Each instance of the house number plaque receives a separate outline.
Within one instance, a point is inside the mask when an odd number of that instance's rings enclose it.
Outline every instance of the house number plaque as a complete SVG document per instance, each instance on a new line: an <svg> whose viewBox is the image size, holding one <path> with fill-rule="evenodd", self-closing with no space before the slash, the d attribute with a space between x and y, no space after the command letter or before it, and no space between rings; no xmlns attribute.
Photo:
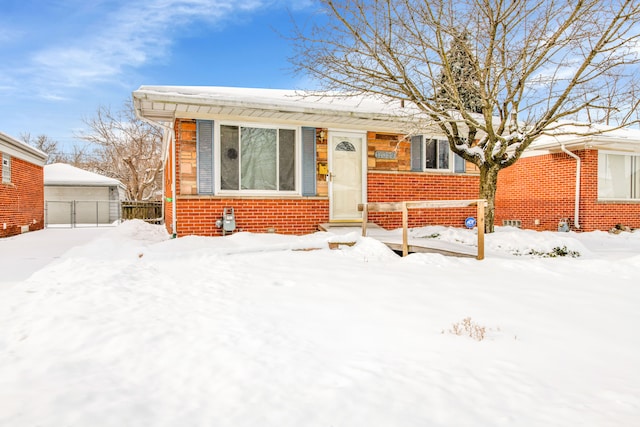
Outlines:
<svg viewBox="0 0 640 427"><path fill-rule="evenodd" d="M387 159L391 160L396 159L396 152L394 151L386 151L376 150L374 154L375 158L378 159Z"/></svg>

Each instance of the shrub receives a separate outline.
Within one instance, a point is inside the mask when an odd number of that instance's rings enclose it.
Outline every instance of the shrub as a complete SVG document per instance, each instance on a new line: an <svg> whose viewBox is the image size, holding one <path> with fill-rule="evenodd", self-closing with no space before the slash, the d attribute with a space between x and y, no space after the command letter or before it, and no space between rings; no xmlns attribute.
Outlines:
<svg viewBox="0 0 640 427"><path fill-rule="evenodd" d="M553 257L560 257L569 256L573 258L581 257L579 252L567 249L566 245L561 247L554 247L551 251L547 252L543 252L534 250L529 251L526 255L533 255L542 257L546 258Z"/></svg>
<svg viewBox="0 0 640 427"><path fill-rule="evenodd" d="M486 328L472 321L470 317L466 317L460 322L454 323L449 331L449 333L460 336L468 336L478 341L482 341L485 337L486 333Z"/></svg>

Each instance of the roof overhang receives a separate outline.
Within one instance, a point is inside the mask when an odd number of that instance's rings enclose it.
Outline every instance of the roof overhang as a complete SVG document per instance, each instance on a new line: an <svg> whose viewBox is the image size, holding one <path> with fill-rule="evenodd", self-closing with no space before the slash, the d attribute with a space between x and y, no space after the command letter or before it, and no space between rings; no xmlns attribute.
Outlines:
<svg viewBox="0 0 640 427"><path fill-rule="evenodd" d="M0 151L5 152L10 155L43 167L49 155L25 143L21 142L2 132L0 132Z"/></svg>
<svg viewBox="0 0 640 427"><path fill-rule="evenodd" d="M311 92L289 91L262 89L192 87L175 87L165 86L155 87L143 86L133 93L134 106L137 114L142 118L156 122L168 124L179 118L231 120L289 124L322 127L407 133L415 127L416 113L411 109L402 107L399 101L379 98L348 97L335 95L319 95Z"/></svg>
<svg viewBox="0 0 640 427"><path fill-rule="evenodd" d="M587 149L615 151L636 153L640 151L640 139L631 139L624 137L617 137L612 135L600 134L564 139L558 138L554 140L546 141L543 143L530 146L531 150L539 151L542 150L552 152L560 152L562 146L571 151L583 150Z"/></svg>

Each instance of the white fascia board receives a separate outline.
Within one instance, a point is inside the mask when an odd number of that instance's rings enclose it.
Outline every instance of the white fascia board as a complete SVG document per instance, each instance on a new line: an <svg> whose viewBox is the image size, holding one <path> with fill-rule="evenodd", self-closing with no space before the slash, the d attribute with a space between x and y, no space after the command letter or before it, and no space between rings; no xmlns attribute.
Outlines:
<svg viewBox="0 0 640 427"><path fill-rule="evenodd" d="M248 113L246 117L259 116L259 111L279 112L283 114L308 115L313 123L319 121L318 117L325 117L326 123L332 123L331 117L339 117L342 122L345 117L355 120L378 121L387 130L393 122L396 128L407 127L406 124L413 122L417 113L414 109L395 107L381 100L359 97L345 97L306 95L298 91L285 91L257 89L178 87L143 87L133 92L133 98L137 100L140 113L155 120L180 115L195 116L188 112L190 107L216 107L242 110ZM173 109L145 110L144 102L174 105ZM183 106L185 113L179 113L179 106Z"/></svg>
<svg viewBox="0 0 640 427"><path fill-rule="evenodd" d="M44 166L45 163L48 156L47 154L37 149L15 139L4 133L0 132L0 152L6 153L13 157L15 157L29 162L39 166Z"/></svg>

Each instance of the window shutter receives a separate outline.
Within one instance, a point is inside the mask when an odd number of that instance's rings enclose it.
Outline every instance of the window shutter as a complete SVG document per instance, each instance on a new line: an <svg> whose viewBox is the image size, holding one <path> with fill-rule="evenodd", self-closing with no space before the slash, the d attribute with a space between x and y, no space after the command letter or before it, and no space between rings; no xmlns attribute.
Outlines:
<svg viewBox="0 0 640 427"><path fill-rule="evenodd" d="M198 180L197 185L199 194L214 194L214 189L213 134L213 126L214 122L209 120L197 120L197 175Z"/></svg>
<svg viewBox="0 0 640 427"><path fill-rule="evenodd" d="M312 127L302 127L302 196L315 196L316 194L316 129Z"/></svg>
<svg viewBox="0 0 640 427"><path fill-rule="evenodd" d="M466 162L462 157L457 154L454 153L454 172L457 173L465 173L466 171Z"/></svg>
<svg viewBox="0 0 640 427"><path fill-rule="evenodd" d="M423 136L421 135L411 136L411 171L422 171L424 166L423 165Z"/></svg>

